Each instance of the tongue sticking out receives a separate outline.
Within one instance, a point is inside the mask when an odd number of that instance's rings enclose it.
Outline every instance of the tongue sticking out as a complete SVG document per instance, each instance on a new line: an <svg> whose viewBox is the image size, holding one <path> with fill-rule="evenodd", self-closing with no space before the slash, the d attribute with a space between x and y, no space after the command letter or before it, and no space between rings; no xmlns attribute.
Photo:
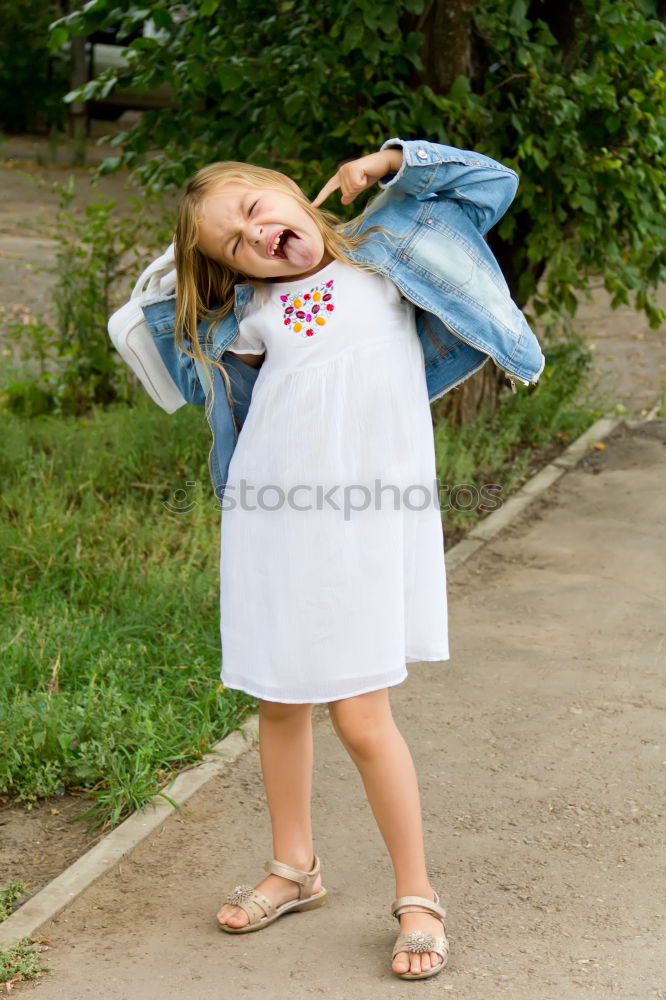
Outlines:
<svg viewBox="0 0 666 1000"><path fill-rule="evenodd" d="M314 253L307 242L299 237L289 230L287 230L282 238L281 247L289 263L302 269L314 266L316 262L314 258Z"/></svg>

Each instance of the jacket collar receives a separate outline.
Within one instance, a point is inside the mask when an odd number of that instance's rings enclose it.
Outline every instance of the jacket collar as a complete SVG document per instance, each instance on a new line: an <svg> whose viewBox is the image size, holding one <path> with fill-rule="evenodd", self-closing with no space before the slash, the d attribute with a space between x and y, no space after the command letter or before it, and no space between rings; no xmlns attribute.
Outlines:
<svg viewBox="0 0 666 1000"><path fill-rule="evenodd" d="M250 283L235 284L234 291L234 310L237 320L240 321L244 308L248 301L252 298L254 291L253 287Z"/></svg>

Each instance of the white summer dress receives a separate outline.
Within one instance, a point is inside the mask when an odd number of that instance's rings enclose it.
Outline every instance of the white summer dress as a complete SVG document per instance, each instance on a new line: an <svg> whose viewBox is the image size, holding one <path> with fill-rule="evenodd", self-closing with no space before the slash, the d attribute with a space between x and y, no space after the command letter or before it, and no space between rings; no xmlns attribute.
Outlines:
<svg viewBox="0 0 666 1000"><path fill-rule="evenodd" d="M407 678L406 662L449 660L446 579L443 532L437 486L432 422L421 346L415 326L414 310L389 278L335 260L308 278L261 285L245 310L233 352L267 354L254 385L249 409L230 463L221 516L221 608L222 683L262 699L288 703L324 703L395 685Z"/></svg>

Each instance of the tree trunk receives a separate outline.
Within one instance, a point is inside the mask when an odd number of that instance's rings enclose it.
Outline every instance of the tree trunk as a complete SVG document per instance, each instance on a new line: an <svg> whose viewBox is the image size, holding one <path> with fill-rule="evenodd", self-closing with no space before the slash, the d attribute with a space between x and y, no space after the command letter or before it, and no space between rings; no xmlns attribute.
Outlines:
<svg viewBox="0 0 666 1000"><path fill-rule="evenodd" d="M417 81L430 86L435 93L446 94L457 76L463 75L474 78L472 35L468 13L471 7L471 0L429 0L420 16L412 21L409 29L424 32L424 42L420 53L424 68ZM482 402L488 402L492 412L496 411L500 395L507 383L505 377L490 359L480 370L431 405L434 420L443 419L455 426L466 424L474 417Z"/></svg>
<svg viewBox="0 0 666 1000"><path fill-rule="evenodd" d="M471 59L471 37L468 20L466 16L471 4L471 0L429 0L419 19L419 28L424 34L424 43L421 50L421 56L424 67L422 82L427 84L437 93L446 94L458 75L470 76L472 68Z"/></svg>
<svg viewBox="0 0 666 1000"><path fill-rule="evenodd" d="M510 242L498 238L495 231L491 230L485 238L503 273L513 299L520 309L524 307L526 300L519 290L519 281L524 274L530 272L536 287L546 268L546 263L543 259L535 262L528 261L522 253L517 253L517 248L525 247L528 236L533 227L533 222L527 211L515 213L515 226Z"/></svg>
<svg viewBox="0 0 666 1000"><path fill-rule="evenodd" d="M481 369L458 386L431 404L431 412L435 422L444 419L452 426L461 426L471 421L477 413L481 405L487 402L492 413L496 410L500 392L506 383L503 375L490 358Z"/></svg>
<svg viewBox="0 0 666 1000"><path fill-rule="evenodd" d="M80 101L75 101L70 104L70 129L75 142L75 151L73 165L83 165L85 160L85 141L89 127L86 102ZM80 35L71 39L72 59L72 67L70 79L70 88L74 90L85 84L88 78L88 72L86 52L86 36Z"/></svg>

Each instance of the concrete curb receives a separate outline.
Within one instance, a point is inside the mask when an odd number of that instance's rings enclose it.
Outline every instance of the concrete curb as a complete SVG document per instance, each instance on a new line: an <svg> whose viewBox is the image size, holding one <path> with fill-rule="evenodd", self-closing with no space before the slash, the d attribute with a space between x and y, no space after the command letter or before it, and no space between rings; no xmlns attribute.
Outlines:
<svg viewBox="0 0 666 1000"><path fill-rule="evenodd" d="M624 420L620 418L602 418L596 422L566 448L564 452L529 479L497 510L489 515L479 524L468 532L465 538L451 549L446 556L447 570L453 570L515 520L524 510L547 490L568 470L574 467L587 451L591 443L609 436ZM658 404L653 409L656 414Z"/></svg>
<svg viewBox="0 0 666 1000"><path fill-rule="evenodd" d="M7 945L15 939L34 936L41 926L54 917L94 882L107 872L144 839L161 827L165 820L210 780L222 772L258 741L258 713L249 717L242 727L219 742L200 764L179 774L143 811L134 814L112 831L72 865L36 894L0 925L0 945ZM643 419L629 421L622 418L601 418L578 438L559 456L533 476L497 510L489 515L446 554L447 573L451 572L511 523L530 505L579 462L593 442L609 437L619 425L636 426L654 419L660 405L658 401Z"/></svg>
<svg viewBox="0 0 666 1000"><path fill-rule="evenodd" d="M210 780L222 772L248 749L255 745L258 738L258 716L256 712L239 728L214 746L214 751L204 757L201 763L179 774L143 811L134 813L44 888L38 892L0 925L0 944L5 946L16 939L33 936L42 925L55 916L95 881L110 870L145 838L158 830L169 816ZM171 804L164 796L168 796L176 805Z"/></svg>

